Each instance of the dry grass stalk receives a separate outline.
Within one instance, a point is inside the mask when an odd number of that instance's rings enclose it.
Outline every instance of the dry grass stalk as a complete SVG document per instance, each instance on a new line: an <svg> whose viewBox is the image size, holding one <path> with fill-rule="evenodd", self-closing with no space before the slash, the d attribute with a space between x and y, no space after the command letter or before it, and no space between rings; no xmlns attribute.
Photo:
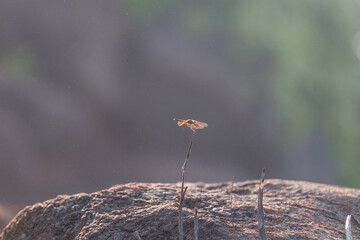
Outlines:
<svg viewBox="0 0 360 240"><path fill-rule="evenodd" d="M182 180L181 191L179 209L179 239L182 240L183 240L183 213L182 209L183 199L184 198L187 187L186 187L184 191L185 173L187 165L190 155L194 137L196 132L194 130L193 132L188 149L186 157L184 163L182 167Z"/></svg>
<svg viewBox="0 0 360 240"><path fill-rule="evenodd" d="M265 169L264 167L262 171L261 178L259 187L258 202L258 220L259 230L260 240L266 240L265 227L264 215L263 206L263 195L264 185L263 185L265 174Z"/></svg>
<svg viewBox="0 0 360 240"><path fill-rule="evenodd" d="M137 229L133 234L134 236L137 240L141 240L141 238Z"/></svg>
<svg viewBox="0 0 360 240"><path fill-rule="evenodd" d="M197 214L198 212L197 207L195 207L194 220L194 239L197 240L198 240L198 230L199 232L198 218Z"/></svg>
<svg viewBox="0 0 360 240"><path fill-rule="evenodd" d="M356 227L360 228L360 224L352 215L348 215L346 219L345 228L346 236L346 240L353 240L352 233L352 227L351 223L353 223Z"/></svg>
<svg viewBox="0 0 360 240"><path fill-rule="evenodd" d="M348 215L346 219L345 229L346 233L346 240L353 240L351 228L351 215Z"/></svg>

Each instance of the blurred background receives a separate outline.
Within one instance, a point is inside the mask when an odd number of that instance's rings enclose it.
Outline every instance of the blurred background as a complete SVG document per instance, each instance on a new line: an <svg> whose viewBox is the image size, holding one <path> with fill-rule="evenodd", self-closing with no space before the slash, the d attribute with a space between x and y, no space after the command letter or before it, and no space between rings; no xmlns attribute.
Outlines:
<svg viewBox="0 0 360 240"><path fill-rule="evenodd" d="M0 215L7 221L23 206L65 194L96 191L116 184L132 182L180 182L182 166L192 132L185 127L178 127L172 117L191 118L208 123L210 127L197 131L185 181L219 182L258 179L263 167L267 167L267 177L310 181L354 187L360 187L360 67L360 1L345 0L231 1L130 0L86 1L2 0L0 6Z"/></svg>

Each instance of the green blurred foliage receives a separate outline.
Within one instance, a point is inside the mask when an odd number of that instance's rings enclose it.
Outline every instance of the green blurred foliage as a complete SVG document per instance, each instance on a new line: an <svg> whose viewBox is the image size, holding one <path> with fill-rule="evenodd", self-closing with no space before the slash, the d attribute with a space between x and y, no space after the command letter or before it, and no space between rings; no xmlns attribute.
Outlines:
<svg viewBox="0 0 360 240"><path fill-rule="evenodd" d="M116 0L119 4L119 8L124 9L126 9L126 14L131 16L133 20L139 21L141 23L147 23L147 19L148 20L165 10L167 6L174 2L173 0L154 0L150 1L136 0Z"/></svg>
<svg viewBox="0 0 360 240"><path fill-rule="evenodd" d="M235 9L239 34L239 38L247 39L246 43L259 49L264 48L273 55L274 67L274 74L271 80L271 89L278 109L282 117L281 121L285 124L284 147L289 147L289 144L295 144L317 127L330 142L336 154L337 164L343 184L360 187L360 176L357 171L360 167L360 153L359 149L360 139L360 101L359 64L352 49L352 41L359 29L359 15L358 8L353 1L247 1L246 4L239 4Z"/></svg>

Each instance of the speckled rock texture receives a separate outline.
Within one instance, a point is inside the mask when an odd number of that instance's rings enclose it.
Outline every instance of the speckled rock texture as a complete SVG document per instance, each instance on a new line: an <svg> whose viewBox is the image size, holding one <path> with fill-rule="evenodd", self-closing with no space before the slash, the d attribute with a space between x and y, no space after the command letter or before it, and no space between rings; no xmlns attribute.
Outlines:
<svg viewBox="0 0 360 240"><path fill-rule="evenodd" d="M140 183L131 183L123 185L117 185L108 189L89 194L82 193L70 196L59 196L53 199L24 208L17 215L7 226L0 235L0 240L41 239L114 239L176 239L178 235L178 205L180 188L178 184ZM268 239L345 239L344 228L346 217L349 213L359 220L360 214L360 190L306 182L278 180L265 180L264 198L265 228ZM245 182L212 184L194 183L187 183L188 189L185 196L184 205L184 231L185 239L194 239L194 207L198 207L199 229L199 239L259 239L257 216L258 181L247 181ZM353 226L353 239L360 239L360 232Z"/></svg>

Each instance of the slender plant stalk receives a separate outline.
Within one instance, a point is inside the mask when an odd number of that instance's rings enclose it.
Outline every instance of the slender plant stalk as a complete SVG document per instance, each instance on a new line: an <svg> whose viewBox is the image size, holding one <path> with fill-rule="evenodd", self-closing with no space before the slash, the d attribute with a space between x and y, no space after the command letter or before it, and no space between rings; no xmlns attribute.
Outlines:
<svg viewBox="0 0 360 240"><path fill-rule="evenodd" d="M345 227L346 235L346 240L353 240L352 233L352 227L351 223L353 223L356 227L360 228L360 224L352 215L348 215L346 219Z"/></svg>
<svg viewBox="0 0 360 240"><path fill-rule="evenodd" d="M358 228L360 228L360 224L358 220L353 216L351 218L351 222Z"/></svg>
<svg viewBox="0 0 360 240"><path fill-rule="evenodd" d="M184 235L183 234L183 211L182 213L183 197L184 199L186 188L184 191L185 173L187 165L190 155L194 137L196 132L194 131L191 138L187 153L184 163L182 167L182 181L180 198L179 211L179 240L183 240Z"/></svg>
<svg viewBox="0 0 360 240"><path fill-rule="evenodd" d="M196 132L193 132L188 148L187 154L183 165L182 168L182 181L181 194L182 194L184 189L185 173L187 165L191 152L191 150L193 142L194 137Z"/></svg>
<svg viewBox="0 0 360 240"><path fill-rule="evenodd" d="M199 232L198 218L197 214L198 212L197 207L195 207L194 220L194 239L197 240L198 240L198 230Z"/></svg>
<svg viewBox="0 0 360 240"><path fill-rule="evenodd" d="M186 191L188 188L187 186L186 186L181 196L180 197L179 209L182 207L184 198Z"/></svg>
<svg viewBox="0 0 360 240"><path fill-rule="evenodd" d="M346 240L353 240L351 226L351 215L348 215L346 219L345 229L346 233Z"/></svg>
<svg viewBox="0 0 360 240"><path fill-rule="evenodd" d="M262 171L261 178L259 187L258 202L258 220L259 230L260 240L266 240L265 227L264 215L263 206L263 192L264 188L263 184L265 175L265 169L264 167Z"/></svg>
<svg viewBox="0 0 360 240"><path fill-rule="evenodd" d="M232 228L231 232L232 230L233 239L235 239L235 237L234 228L235 228L233 219L234 215L233 204L233 198L232 191L233 193L234 178L232 182L231 181L230 197L230 219Z"/></svg>
<svg viewBox="0 0 360 240"><path fill-rule="evenodd" d="M137 240L141 240L141 238L137 229L133 234L134 236Z"/></svg>

